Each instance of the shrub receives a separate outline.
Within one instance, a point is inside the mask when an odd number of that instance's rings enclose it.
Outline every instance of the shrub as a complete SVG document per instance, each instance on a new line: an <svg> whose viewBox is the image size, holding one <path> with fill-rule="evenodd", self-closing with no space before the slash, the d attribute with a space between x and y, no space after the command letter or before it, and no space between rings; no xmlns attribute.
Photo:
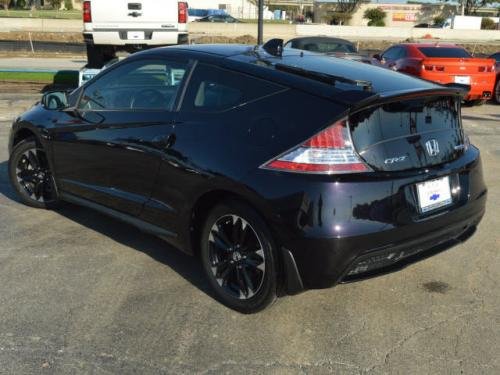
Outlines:
<svg viewBox="0 0 500 375"><path fill-rule="evenodd" d="M369 26L385 26L384 17L385 19L386 13L382 9L376 8L370 8L372 9L367 9L364 13L363 18L367 19L369 20L368 25Z"/></svg>
<svg viewBox="0 0 500 375"><path fill-rule="evenodd" d="M481 23L481 29L489 30L493 30L496 29L496 24L493 19L489 18L483 17Z"/></svg>
<svg viewBox="0 0 500 375"><path fill-rule="evenodd" d="M443 23L447 20L446 19L444 16L440 15L437 16L433 18L433 23L436 25L440 25L445 24Z"/></svg>
<svg viewBox="0 0 500 375"><path fill-rule="evenodd" d="M65 0L64 3L65 9L68 10L73 10L73 4L72 0Z"/></svg>

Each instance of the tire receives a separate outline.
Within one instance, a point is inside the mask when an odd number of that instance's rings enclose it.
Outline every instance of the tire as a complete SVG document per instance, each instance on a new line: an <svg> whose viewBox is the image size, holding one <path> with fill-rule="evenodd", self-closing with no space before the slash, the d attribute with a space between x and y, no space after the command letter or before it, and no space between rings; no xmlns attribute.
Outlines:
<svg viewBox="0 0 500 375"><path fill-rule="evenodd" d="M12 186L23 203L32 207L44 209L51 209L57 207L59 202L56 185L49 166L44 152L34 139L30 138L21 142L15 146L9 159L8 168L9 178Z"/></svg>
<svg viewBox="0 0 500 375"><path fill-rule="evenodd" d="M204 271L215 293L217 299L227 307L246 314L258 312L269 306L277 299L278 281L277 273L278 259L275 245L269 230L262 218L248 205L234 200L230 200L215 207L209 214L204 225L201 238L201 259Z"/></svg>
<svg viewBox="0 0 500 375"><path fill-rule="evenodd" d="M87 52L87 68L100 69L108 62L116 57L116 52L113 46L86 44Z"/></svg>
<svg viewBox="0 0 500 375"><path fill-rule="evenodd" d="M480 99L477 99L473 100L465 100L464 102L465 106L469 107L480 106L486 103L487 101L488 100Z"/></svg>
<svg viewBox="0 0 500 375"><path fill-rule="evenodd" d="M493 100L498 104L500 104L500 79L498 79L495 86L493 94Z"/></svg>

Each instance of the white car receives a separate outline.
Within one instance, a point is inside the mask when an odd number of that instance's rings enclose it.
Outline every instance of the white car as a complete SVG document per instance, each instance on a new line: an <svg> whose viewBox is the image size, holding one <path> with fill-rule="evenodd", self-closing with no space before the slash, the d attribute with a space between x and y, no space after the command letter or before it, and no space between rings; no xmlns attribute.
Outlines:
<svg viewBox="0 0 500 375"><path fill-rule="evenodd" d="M114 58L116 50L123 50L130 51L151 46L171 45L188 43L187 23L188 19L188 3L172 0L91 0L83 2L83 16L84 28L83 35L87 46L88 66L94 68L100 68L108 61Z"/></svg>

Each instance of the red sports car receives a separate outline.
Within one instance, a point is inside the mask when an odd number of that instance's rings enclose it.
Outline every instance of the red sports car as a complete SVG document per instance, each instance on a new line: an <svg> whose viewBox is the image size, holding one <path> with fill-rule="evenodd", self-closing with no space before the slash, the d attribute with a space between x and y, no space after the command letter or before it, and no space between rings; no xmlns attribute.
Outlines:
<svg viewBox="0 0 500 375"><path fill-rule="evenodd" d="M444 84L449 84L453 83L469 85L471 87L469 93L464 99L468 104L481 104L492 97L496 79L494 59L474 58L468 51L461 47L453 44L429 43L405 43L392 46L380 55L374 55L377 64L390 69L420 77L420 78Z"/></svg>
<svg viewBox="0 0 500 375"><path fill-rule="evenodd" d="M492 55L489 57L496 61L496 70L497 74L495 87L493 97L496 103L500 104L500 52L497 52Z"/></svg>

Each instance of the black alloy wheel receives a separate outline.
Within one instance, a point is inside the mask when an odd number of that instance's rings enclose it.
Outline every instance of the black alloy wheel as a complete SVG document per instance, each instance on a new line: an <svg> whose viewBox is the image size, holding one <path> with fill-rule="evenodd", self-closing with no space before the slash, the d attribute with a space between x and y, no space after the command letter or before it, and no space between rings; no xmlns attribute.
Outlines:
<svg viewBox="0 0 500 375"><path fill-rule="evenodd" d="M11 183L23 202L33 207L40 208L52 208L58 202L57 191L52 174L49 167L45 153L34 140L27 140L16 145L9 161L9 172Z"/></svg>
<svg viewBox="0 0 500 375"><path fill-rule="evenodd" d="M260 289L264 280L265 268L265 257L263 248L255 231L245 219L235 215L225 215L217 220L213 225L209 237L209 255L213 275L221 288L227 293L235 298L244 299L248 299L254 296Z"/></svg>
<svg viewBox="0 0 500 375"><path fill-rule="evenodd" d="M239 202L231 201L217 207L212 211L207 220L202 237L202 259L204 268L211 284L220 300L228 306L240 312L247 313L259 311L273 302L276 298L277 283L274 245L266 225L253 209Z"/></svg>

